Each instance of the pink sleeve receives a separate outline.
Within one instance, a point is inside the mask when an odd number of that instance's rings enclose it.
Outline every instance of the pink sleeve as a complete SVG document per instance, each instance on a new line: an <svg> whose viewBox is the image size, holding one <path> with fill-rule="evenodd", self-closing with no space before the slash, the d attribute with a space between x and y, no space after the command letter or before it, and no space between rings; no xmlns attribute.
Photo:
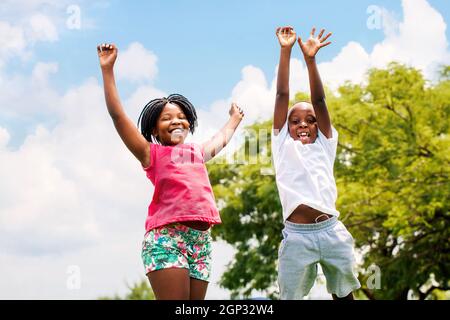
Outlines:
<svg viewBox="0 0 450 320"><path fill-rule="evenodd" d="M193 144L195 148L199 148L202 156L203 162L204 162L205 157L204 153L204 149L203 144L199 144L193 143Z"/></svg>
<svg viewBox="0 0 450 320"><path fill-rule="evenodd" d="M156 154L158 150L158 146L157 144L149 143L150 145L150 163L148 167L142 167L144 171L148 171L153 165L156 158Z"/></svg>

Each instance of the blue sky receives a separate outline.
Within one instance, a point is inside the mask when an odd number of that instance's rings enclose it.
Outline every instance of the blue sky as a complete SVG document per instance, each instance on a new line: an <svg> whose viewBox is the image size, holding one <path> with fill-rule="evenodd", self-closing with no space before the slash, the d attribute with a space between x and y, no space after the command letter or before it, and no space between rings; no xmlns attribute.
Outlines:
<svg viewBox="0 0 450 320"><path fill-rule="evenodd" d="M383 39L383 30L369 30L366 25L368 6L375 5L386 8L401 18L401 1L375 1L371 0L355 1L283 1L282 6L279 1L137 1L114 1L108 2L80 3L82 23L85 17L94 20L95 26L79 30L62 30L61 40L56 43L43 43L36 46L35 60L58 61L60 69L51 82L62 91L80 83L89 76L100 77L95 51L95 44L108 41L115 42L122 51L132 42L138 41L157 55L159 72L154 84L168 92L182 92L200 107L204 107L229 93L240 77L240 72L243 67L250 64L261 68L268 77L272 77L278 58L278 44L273 32L277 26L293 25L303 37L308 35L311 26L323 27L333 32L332 45L320 53L319 61L328 60L335 56L348 41L357 41L367 50L371 50L374 44ZM450 2L443 0L430 0L430 4L440 11L447 22L450 12ZM133 89L125 86L120 91L125 95ZM25 64L31 68L34 59ZM301 57L298 49L293 56Z"/></svg>
<svg viewBox="0 0 450 320"><path fill-rule="evenodd" d="M207 109L213 102L227 96L241 77L242 67L252 65L262 70L270 82L278 61L278 44L273 32L277 26L292 25L302 37L308 36L311 26L323 27L332 32L332 45L319 53L318 61L330 61L350 41L358 41L368 52L385 37L382 29L369 30L366 24L368 17L367 8L372 5L386 8L400 21L402 17L401 1L376 1L369 0L355 1L284 1L282 5L276 1L162 1L70 1L81 8L81 29L69 29L64 26L69 15L66 11L67 6L60 6L52 10L46 5L36 8L37 12L51 12L59 18L55 22L60 38L55 42L37 42L33 47L33 55L29 60L10 59L5 68L6 73L12 75L30 73L37 61L58 63L58 72L50 77L50 85L61 94L93 76L101 80L95 48L98 43L110 41L116 43L122 52L133 42L139 42L158 57L158 74L151 84L168 93L176 92L184 94L199 108ZM10 147L18 147L28 133L32 131L37 123L44 122L49 125L58 121L51 114L35 115L31 118L11 116L0 114L5 126L15 132L10 142ZM450 2L443 0L430 0L429 3L439 11L447 22L450 14ZM119 91L124 99L136 89L136 85L119 81ZM300 52L296 46L293 57L301 58ZM7 7L6 12L16 12ZM450 31L446 29L447 38Z"/></svg>
<svg viewBox="0 0 450 320"><path fill-rule="evenodd" d="M198 109L199 119L196 142L210 137L226 120L230 101L237 102L247 112L241 127L259 119L271 117L275 92L273 84L279 53L279 46L274 33L277 26L291 25L305 38L313 25L333 32L332 44L319 52L318 67L324 80L333 90L345 81L362 82L368 68L381 67L394 60L419 68L431 80L438 65L450 63L449 39L450 5L449 0L267 1L173 1L3 0L0 4L0 164L0 260L2 264L0 279L0 298L30 299L89 299L128 291L126 285L144 277L139 251L147 209L153 190L138 164L119 139L108 116L104 102L101 75L95 45L104 42L115 42L119 48L119 60L139 77L136 83L119 71L118 87L127 112L135 121L142 107L151 97L164 93L178 92L188 97ZM216 243L213 259L213 280L206 298L227 299L227 291L218 287L217 281L233 257L233 249L224 243ZM291 60L291 92L308 90L307 74L297 45ZM367 8L374 5L383 10L384 28L369 30ZM66 287L68 266L79 266L84 282L79 291ZM81 29L70 29L65 26L69 15L66 11L71 4L81 9ZM319 286L312 296L329 298ZM153 75L147 78L142 70L149 70ZM229 145L223 152L233 150Z"/></svg>

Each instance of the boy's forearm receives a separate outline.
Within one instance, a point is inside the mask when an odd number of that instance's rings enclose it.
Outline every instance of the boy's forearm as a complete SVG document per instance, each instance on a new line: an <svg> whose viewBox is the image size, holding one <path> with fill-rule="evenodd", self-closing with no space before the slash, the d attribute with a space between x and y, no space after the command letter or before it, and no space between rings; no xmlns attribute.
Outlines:
<svg viewBox="0 0 450 320"><path fill-rule="evenodd" d="M318 125L320 131L324 134L326 138L332 138L332 129L331 122L328 111L325 98L325 94L324 90L317 66L316 62L314 58L307 58L305 59L308 70L310 84L311 98L311 102L315 111Z"/></svg>
<svg viewBox="0 0 450 320"><path fill-rule="evenodd" d="M280 53L280 58L277 79L277 95L289 95L289 82L290 62L291 52L292 48L282 47Z"/></svg>
<svg viewBox="0 0 450 320"><path fill-rule="evenodd" d="M281 129L285 122L289 104L289 83L290 61L292 47L282 47L280 53L280 60L278 69L277 80L277 89L275 102L274 113L273 127L276 129Z"/></svg>
<svg viewBox="0 0 450 320"><path fill-rule="evenodd" d="M120 116L124 112L121 104L120 99L116 85L115 81L114 72L112 68L110 69L102 69L102 74L103 78L104 88L105 99L108 111L113 120Z"/></svg>
<svg viewBox="0 0 450 320"><path fill-rule="evenodd" d="M317 66L315 58L305 58L306 65L308 70L310 86L311 96L311 101L313 105L317 105L325 101L325 94L323 86L319 72Z"/></svg>

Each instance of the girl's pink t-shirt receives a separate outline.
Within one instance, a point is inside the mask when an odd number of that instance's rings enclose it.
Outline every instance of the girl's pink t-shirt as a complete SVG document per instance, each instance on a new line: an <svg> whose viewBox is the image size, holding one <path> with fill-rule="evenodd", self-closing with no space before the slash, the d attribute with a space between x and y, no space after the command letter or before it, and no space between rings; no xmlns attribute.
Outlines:
<svg viewBox="0 0 450 320"><path fill-rule="evenodd" d="M167 224L184 221L203 221L211 224L218 224L222 222L215 204L215 200L204 161L204 154L201 146L193 143L175 145L173 146L166 146L155 144L150 144L150 165L145 170L147 176L155 187L153 197L148 209L148 214L145 225L147 231Z"/></svg>

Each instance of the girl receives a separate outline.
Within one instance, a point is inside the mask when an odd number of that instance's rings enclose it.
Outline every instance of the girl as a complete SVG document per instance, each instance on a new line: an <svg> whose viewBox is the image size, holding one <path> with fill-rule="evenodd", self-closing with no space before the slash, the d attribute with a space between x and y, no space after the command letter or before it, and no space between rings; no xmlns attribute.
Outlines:
<svg viewBox="0 0 450 320"><path fill-rule="evenodd" d="M211 226L221 222L204 162L215 156L229 141L244 116L243 112L235 103L231 105L229 120L219 133L202 145L183 143L189 132L193 133L197 123L197 115L194 107L186 98L178 94L173 94L165 98L152 100L144 108L138 120L141 133L125 113L121 104L115 82L113 68L118 52L115 44L101 44L97 48L104 84L104 90L107 108L119 135L127 147L139 161L155 188L153 198L149 208L146 223L146 232L143 243L142 257L148 278L157 299L204 299L210 275L211 261Z"/></svg>
<svg viewBox="0 0 450 320"><path fill-rule="evenodd" d="M341 298L353 299L352 291L360 287L359 282L353 272L354 255L353 250L353 238L342 223L336 219L340 215L335 206L337 192L333 172L333 166L336 154L338 134L331 123L326 104L324 91L315 60L316 55L320 48L327 46L331 42L325 42L331 35L331 32L323 38L324 30L316 37L313 28L310 38L304 43L299 36L298 41L308 69L312 103L302 102L297 103L288 112L289 94L289 66L292 47L296 41L296 35L292 27L278 28L276 33L281 47L272 137L272 151L276 175L276 181L282 206L284 223L283 238L279 252L278 279L281 299L299 299L308 294L313 285L317 275L317 263L320 263L327 281L327 289L332 294L334 299Z"/></svg>

